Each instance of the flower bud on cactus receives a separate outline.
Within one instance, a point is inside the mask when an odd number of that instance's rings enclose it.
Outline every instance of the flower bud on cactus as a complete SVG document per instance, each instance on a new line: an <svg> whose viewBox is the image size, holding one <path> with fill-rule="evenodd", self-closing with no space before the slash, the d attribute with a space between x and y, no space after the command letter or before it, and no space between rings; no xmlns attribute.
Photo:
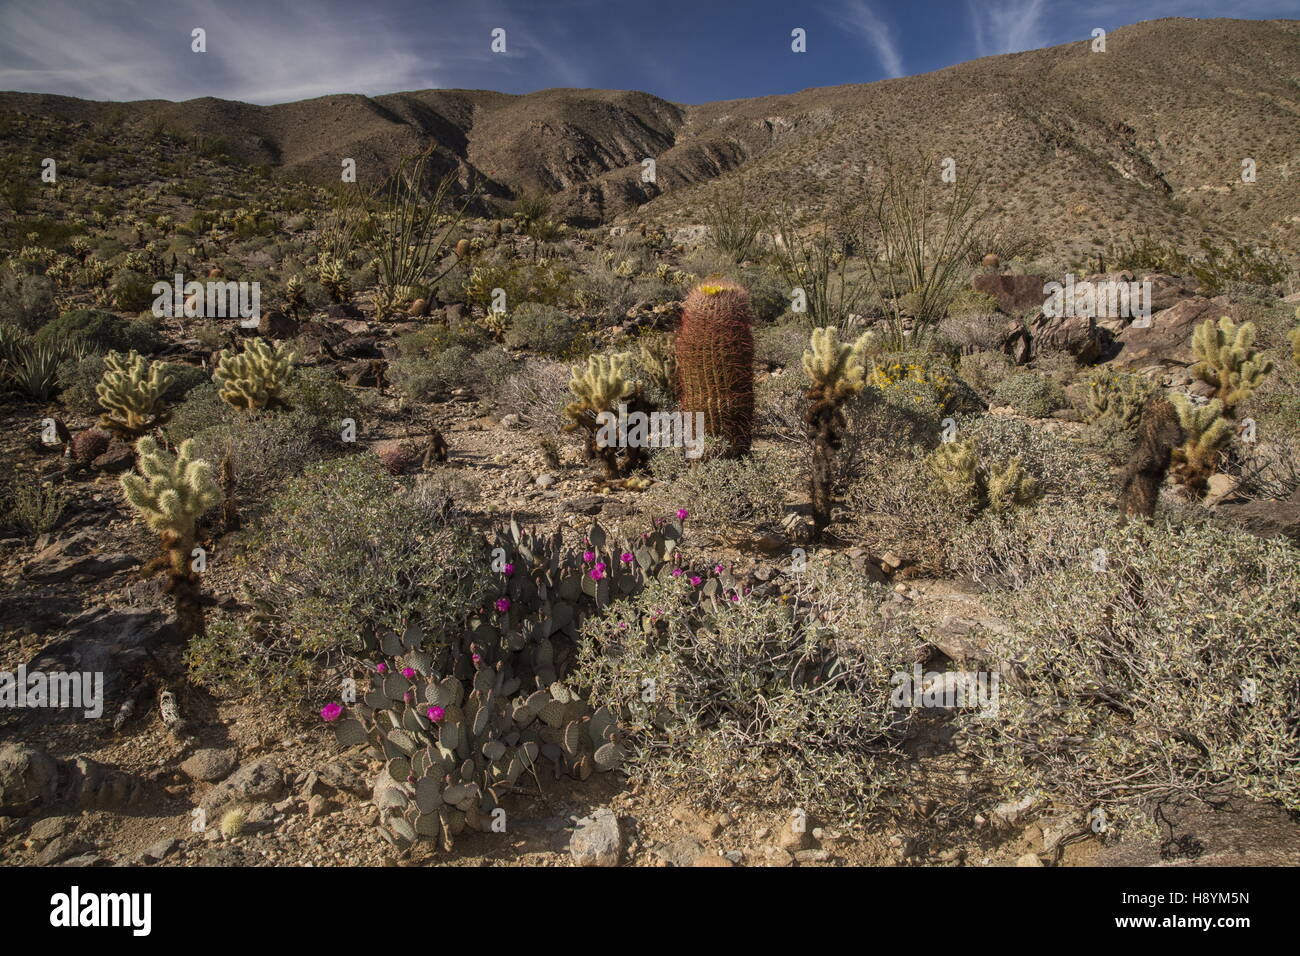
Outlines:
<svg viewBox="0 0 1300 956"><path fill-rule="evenodd" d="M678 393L682 411L688 413L703 412L706 434L726 440L728 455L735 456L747 453L752 442L754 405L752 320L748 294L740 285L725 279L710 279L696 286L685 299L677 340Z"/></svg>
<svg viewBox="0 0 1300 956"><path fill-rule="evenodd" d="M173 376L167 372L163 362L148 362L133 349L126 357L112 350L104 358L107 369L96 388L99 403L105 410L99 421L99 426L125 438L134 438L165 422L169 416L162 401L163 394L173 381Z"/></svg>
<svg viewBox="0 0 1300 956"><path fill-rule="evenodd" d="M296 355L285 346L269 344L261 338L251 340L243 353L233 353L223 349L219 354L214 376L218 384L221 398L235 407L247 410L284 406L281 393L292 371Z"/></svg>

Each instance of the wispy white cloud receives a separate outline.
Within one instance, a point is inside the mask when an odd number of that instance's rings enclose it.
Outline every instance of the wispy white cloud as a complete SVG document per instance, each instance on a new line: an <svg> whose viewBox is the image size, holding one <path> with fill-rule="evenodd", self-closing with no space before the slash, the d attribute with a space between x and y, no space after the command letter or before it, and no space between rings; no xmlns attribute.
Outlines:
<svg viewBox="0 0 1300 956"><path fill-rule="evenodd" d="M966 0L977 57L1025 51L1048 45L1049 41L1043 20L1047 0Z"/></svg>
<svg viewBox="0 0 1300 956"><path fill-rule="evenodd" d="M176 0L163 6L133 0L104 0L93 5L69 0L15 0L0 7L0 88L59 93L96 99L126 100L151 98L182 99L212 95L258 103L281 102L340 92L374 93L438 86L437 59L418 48L418 39L380 21L366 22L354 9L346 18L331 16L322 5L293 0L260 6L241 6L237 15L217 0ZM206 31L207 53L191 51L191 31L198 26Z"/></svg>
<svg viewBox="0 0 1300 956"><path fill-rule="evenodd" d="M884 70L889 77L897 78L903 76L903 62L900 44L891 27L873 8L866 0L846 0L833 14L841 28L866 40L874 50Z"/></svg>

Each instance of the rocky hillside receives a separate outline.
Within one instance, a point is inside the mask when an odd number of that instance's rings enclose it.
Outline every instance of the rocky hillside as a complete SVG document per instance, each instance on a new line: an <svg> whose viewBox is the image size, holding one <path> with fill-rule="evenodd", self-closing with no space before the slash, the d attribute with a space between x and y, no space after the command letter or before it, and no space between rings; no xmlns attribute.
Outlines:
<svg viewBox="0 0 1300 956"><path fill-rule="evenodd" d="M483 182L487 195L505 201L525 189L555 193L570 220L582 226L611 221L648 202L644 214L679 222L693 222L718 188L736 186L753 203L789 200L812 214L857 193L881 147L955 158L959 171L979 171L995 195L995 214L1008 223L1041 230L1056 247L1085 252L1118 235L1175 234L1186 244L1208 235L1269 242L1294 254L1300 247L1300 190L1295 187L1300 148L1300 22L1169 19L1134 24L1111 33L1106 53L1093 53L1086 42L978 60L917 77L686 107L639 92L560 89L515 96L483 91L430 90L371 97L343 94L265 107L207 98L180 103L149 101L115 104L36 94L0 94L0 109L68 123L111 123L219 142L240 162L274 167L315 180L333 181L342 156L356 158L362 180L382 177L402 154L433 144L443 169ZM648 156L657 161L657 183L641 183L641 162ZM1244 158L1256 160L1257 182L1241 183Z"/></svg>

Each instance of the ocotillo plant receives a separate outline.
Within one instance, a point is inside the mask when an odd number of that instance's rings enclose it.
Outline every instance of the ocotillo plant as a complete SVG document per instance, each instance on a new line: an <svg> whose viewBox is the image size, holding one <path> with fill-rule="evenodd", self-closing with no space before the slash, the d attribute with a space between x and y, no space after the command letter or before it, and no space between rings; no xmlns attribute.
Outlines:
<svg viewBox="0 0 1300 956"><path fill-rule="evenodd" d="M1217 325L1208 320L1194 331L1192 344L1194 357L1198 360L1192 369L1193 374L1216 389L1214 397L1222 403L1222 414L1229 418L1235 417L1235 407L1248 398L1272 369L1272 361L1261 356L1254 348L1255 326L1248 322L1237 327L1228 316L1222 316Z"/></svg>
<svg viewBox="0 0 1300 956"><path fill-rule="evenodd" d="M684 413L703 412L706 434L726 440L728 456L739 456L748 452L752 440L754 407L752 318L748 294L740 285L725 279L709 279L693 288L684 302L677 340L677 366L678 396Z"/></svg>
<svg viewBox="0 0 1300 956"><path fill-rule="evenodd" d="M249 410L284 406L282 391L292 371L296 355L285 346L274 346L260 338L251 340L242 353L234 353L223 350L217 355L217 365L214 375L222 399L237 408Z"/></svg>
<svg viewBox="0 0 1300 956"><path fill-rule="evenodd" d="M869 335L864 334L852 345L839 343L837 328L829 326L812 330L809 348L803 354L802 363L811 383L808 393L809 406L806 415L812 449L811 493L815 530L819 536L831 521L833 462L835 453L841 446L845 422L842 406L865 386L865 369L863 358L870 341Z"/></svg>
<svg viewBox="0 0 1300 956"><path fill-rule="evenodd" d="M175 457L163 450L151 436L144 436L135 444L140 474L126 474L121 483L127 500L150 528L160 535L163 554L145 567L147 572L166 568L169 576L167 591L174 596L179 630L185 639L205 632L199 579L191 564L198 520L203 513L220 502L222 497L209 462L194 459L192 441L182 442Z"/></svg>
<svg viewBox="0 0 1300 956"><path fill-rule="evenodd" d="M100 404L105 411L99 422L99 427L126 439L133 439L166 422L169 416L162 399L163 394L173 381L173 376L167 372L163 362L148 362L133 349L126 357L115 351L108 352L104 359L107 369L95 390Z"/></svg>

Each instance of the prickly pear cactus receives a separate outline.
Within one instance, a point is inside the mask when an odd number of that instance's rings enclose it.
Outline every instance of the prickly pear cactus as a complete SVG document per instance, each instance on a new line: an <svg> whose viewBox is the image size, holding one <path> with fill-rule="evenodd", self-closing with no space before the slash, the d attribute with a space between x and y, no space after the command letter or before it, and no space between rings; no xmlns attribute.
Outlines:
<svg viewBox="0 0 1300 956"><path fill-rule="evenodd" d="M373 790L382 835L402 851L425 838L447 849L467 827L489 833L502 817L501 801L525 775L547 774L585 779L595 772L615 770L624 757L620 730L608 709L593 709L566 684L583 620L614 600L634 594L651 578L666 579L673 571L670 560L682 535L682 520L669 518L633 542L613 542L598 524L591 525L580 548L565 549L560 534L538 535L525 532L514 522L492 541L503 576L502 596L467 620L457 632L428 633L415 621L402 632L364 633L361 640L373 663L369 691L333 724L340 746L366 745L386 765ZM712 598L701 589L700 600Z"/></svg>

